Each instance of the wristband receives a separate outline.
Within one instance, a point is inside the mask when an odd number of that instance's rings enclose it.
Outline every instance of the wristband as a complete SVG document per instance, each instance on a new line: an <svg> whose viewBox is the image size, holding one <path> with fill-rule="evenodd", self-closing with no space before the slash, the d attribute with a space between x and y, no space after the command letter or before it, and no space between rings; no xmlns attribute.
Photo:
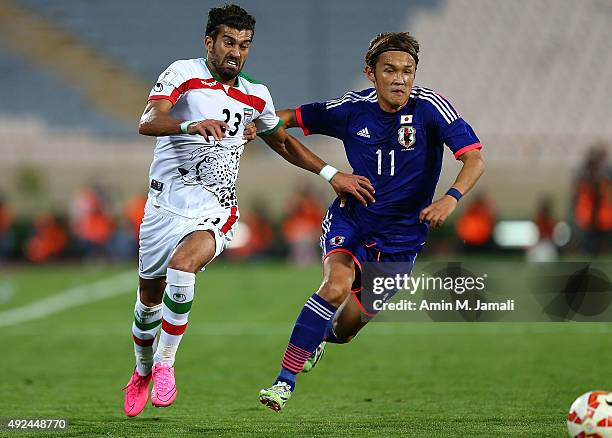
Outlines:
<svg viewBox="0 0 612 438"><path fill-rule="evenodd" d="M193 123L197 123L197 121L191 120L185 120L187 121L183 121L180 125L180 129L183 134L188 134L188 127Z"/></svg>
<svg viewBox="0 0 612 438"><path fill-rule="evenodd" d="M448 195L454 198L458 201L460 200L463 195L462 194L459 190L453 187L451 187L446 193L446 195Z"/></svg>
<svg viewBox="0 0 612 438"><path fill-rule="evenodd" d="M327 164L325 164L321 170L320 169L319 175L328 182L330 182L333 177L339 172L338 169L334 168L334 167Z"/></svg>

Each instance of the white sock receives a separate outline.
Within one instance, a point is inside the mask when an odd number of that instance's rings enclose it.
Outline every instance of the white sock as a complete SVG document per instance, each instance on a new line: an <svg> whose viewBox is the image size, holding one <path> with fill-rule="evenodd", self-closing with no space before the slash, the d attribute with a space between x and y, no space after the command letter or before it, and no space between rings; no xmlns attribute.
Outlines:
<svg viewBox="0 0 612 438"><path fill-rule="evenodd" d="M164 294L162 306L162 328L154 358L154 363L163 363L173 367L175 359L176 352L187 325L189 312L194 298L195 274L167 268L167 286Z"/></svg>
<svg viewBox="0 0 612 438"><path fill-rule="evenodd" d="M155 342L157 334L160 330L162 317L162 304L151 307L145 306L140 300L140 291L137 289L137 297L134 310L134 320L132 324L132 331L134 343L134 349L136 361L136 370L142 376L150 374L153 363L153 356L155 348Z"/></svg>

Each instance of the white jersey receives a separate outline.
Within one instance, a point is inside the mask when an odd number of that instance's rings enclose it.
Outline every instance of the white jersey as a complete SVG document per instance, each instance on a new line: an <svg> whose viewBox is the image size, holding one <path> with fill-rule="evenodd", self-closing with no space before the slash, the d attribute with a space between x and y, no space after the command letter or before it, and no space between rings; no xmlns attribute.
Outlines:
<svg viewBox="0 0 612 438"><path fill-rule="evenodd" d="M180 120L198 120L211 119L224 121L230 126L221 142L198 135L174 135L158 137L150 170L149 200L155 205L178 215L190 218L201 217L211 210L237 208L235 184L238 174L240 158L246 142L243 138L244 127L254 120L259 135L269 135L281 126L282 122L276 115L272 99L267 87L242 74L237 79L236 86L229 86L218 82L210 70L204 58L175 61L162 73L149 96L149 100L166 99L174 104L169 114Z"/></svg>

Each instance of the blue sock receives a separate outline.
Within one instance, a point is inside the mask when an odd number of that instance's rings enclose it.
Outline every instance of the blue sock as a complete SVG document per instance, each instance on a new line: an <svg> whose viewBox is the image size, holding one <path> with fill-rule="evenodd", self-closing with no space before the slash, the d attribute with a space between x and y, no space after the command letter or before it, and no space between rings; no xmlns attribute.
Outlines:
<svg viewBox="0 0 612 438"><path fill-rule="evenodd" d="M325 300L316 294L313 294L305 304L298 316L282 361L282 367L276 381L282 381L288 383L293 391L295 387L295 382L296 376L302 369L305 362L323 340L325 334L328 321L332 318L336 308Z"/></svg>

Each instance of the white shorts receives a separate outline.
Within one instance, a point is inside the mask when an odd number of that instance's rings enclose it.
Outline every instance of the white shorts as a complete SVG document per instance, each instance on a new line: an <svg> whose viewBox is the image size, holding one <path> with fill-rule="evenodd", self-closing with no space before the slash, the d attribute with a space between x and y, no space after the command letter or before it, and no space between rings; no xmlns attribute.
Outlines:
<svg viewBox="0 0 612 438"><path fill-rule="evenodd" d="M166 276L166 272L172 252L184 237L193 232L209 230L214 233L215 243L215 258L225 249L233 237L236 223L239 217L238 208L212 210L204 216L192 219L176 215L160 207L155 206L147 201L143 221L140 227L139 240L139 277L146 279L152 279Z"/></svg>

